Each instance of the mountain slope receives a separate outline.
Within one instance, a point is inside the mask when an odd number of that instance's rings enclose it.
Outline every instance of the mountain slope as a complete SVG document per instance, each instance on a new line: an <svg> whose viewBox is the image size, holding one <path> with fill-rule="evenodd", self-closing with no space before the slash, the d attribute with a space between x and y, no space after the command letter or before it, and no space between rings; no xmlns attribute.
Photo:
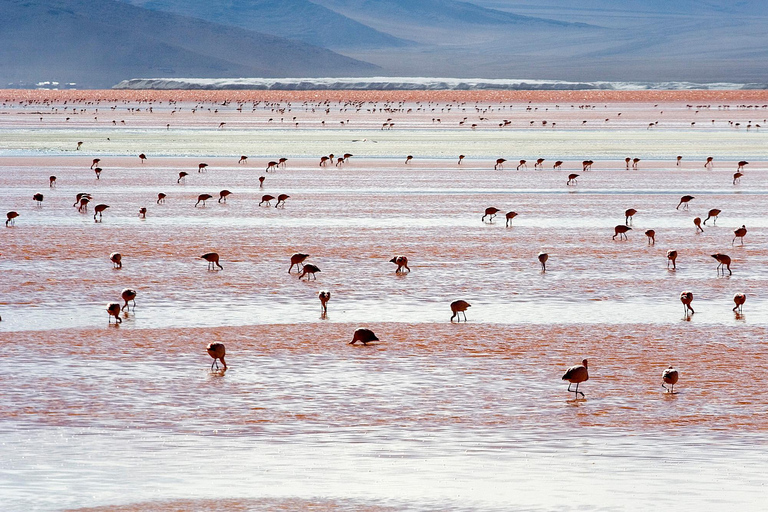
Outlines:
<svg viewBox="0 0 768 512"><path fill-rule="evenodd" d="M328 50L281 38L176 15L151 11L112 0L1 0L0 8L0 85L23 82L28 84L43 80L78 83L79 87L108 87L125 78L152 76L176 77L301 76L355 76L368 75L377 71L376 66L340 55Z"/></svg>
<svg viewBox="0 0 768 512"><path fill-rule="evenodd" d="M332 49L352 49L398 47L407 46L409 42L371 28L340 14L308 0L223 0L215 2L208 0L122 0L134 5L158 11L165 11L274 35Z"/></svg>

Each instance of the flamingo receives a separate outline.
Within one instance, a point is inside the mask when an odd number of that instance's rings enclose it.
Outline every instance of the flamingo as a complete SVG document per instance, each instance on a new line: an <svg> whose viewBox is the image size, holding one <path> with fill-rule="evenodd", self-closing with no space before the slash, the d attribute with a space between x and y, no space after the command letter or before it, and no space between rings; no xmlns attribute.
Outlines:
<svg viewBox="0 0 768 512"><path fill-rule="evenodd" d="M248 156L242 155L239 160L238 163L239 164L246 164L247 162Z"/></svg>
<svg viewBox="0 0 768 512"><path fill-rule="evenodd" d="M53 175L52 175L50 176L49 177L49 188L54 188L56 185L57 177Z"/></svg>
<svg viewBox="0 0 768 512"><path fill-rule="evenodd" d="M465 157L465 155L459 155L457 164L460 165L461 165L462 161Z"/></svg>
<svg viewBox="0 0 768 512"><path fill-rule="evenodd" d="M738 309L738 313L742 313L742 307L746 300L746 294L742 293L736 293L733 298L734 304L735 302L735 307L732 309L735 313Z"/></svg>
<svg viewBox="0 0 768 512"><path fill-rule="evenodd" d="M121 307L119 303L116 303L108 303L106 310L109 316L108 317L110 325L112 317L115 317L116 324L123 323L119 316L121 311Z"/></svg>
<svg viewBox="0 0 768 512"><path fill-rule="evenodd" d="M165 202L165 198L168 196L164 193L158 193L156 203L159 204L164 204Z"/></svg>
<svg viewBox="0 0 768 512"><path fill-rule="evenodd" d="M83 143L84 142L81 141L77 142L77 145L76 150L80 150L81 147Z"/></svg>
<svg viewBox="0 0 768 512"><path fill-rule="evenodd" d="M99 220L102 220L102 213L111 206L104 204L99 204L95 206L94 211L94 222L99 222L95 219L97 214L99 216Z"/></svg>
<svg viewBox="0 0 768 512"><path fill-rule="evenodd" d="M690 311L690 314L694 314L695 312L691 306L691 303L693 299L693 293L689 291L683 291L680 295L680 299L684 307L684 313L687 317L689 315L688 311Z"/></svg>
<svg viewBox="0 0 768 512"><path fill-rule="evenodd" d="M259 206L263 205L261 204L266 202L266 206L271 206L270 201L276 198L274 196L267 194L262 196L262 200L260 201Z"/></svg>
<svg viewBox="0 0 768 512"><path fill-rule="evenodd" d="M536 161L535 165L534 163L534 168L543 168L543 162L546 160L543 158L538 158Z"/></svg>
<svg viewBox="0 0 768 512"><path fill-rule="evenodd" d="M739 172L735 172L733 175L733 180L732 182L734 186L737 182L740 182L740 179L743 175L743 173Z"/></svg>
<svg viewBox="0 0 768 512"><path fill-rule="evenodd" d="M99 167L97 167L94 169L97 179L100 179L100 175L103 169Z"/></svg>
<svg viewBox="0 0 768 512"><path fill-rule="evenodd" d="M316 280L316 273L322 271L318 267L312 264L305 264L302 268L301 274L299 275L299 279L302 279L306 274L307 278L309 282L310 276Z"/></svg>
<svg viewBox="0 0 768 512"><path fill-rule="evenodd" d="M569 383L568 392L575 392L576 399L580 393L582 397L586 397L583 392L578 391L579 384L588 380L589 379L588 370L588 360L584 359L581 365L576 365L569 368L562 377L562 380L567 380ZM571 385L576 382L576 389L571 391Z"/></svg>
<svg viewBox="0 0 768 512"><path fill-rule="evenodd" d="M681 205L683 205L683 209L686 210L688 209L689 205L688 203L696 197L689 195L686 195L682 196L679 203L675 209L679 209Z"/></svg>
<svg viewBox="0 0 768 512"><path fill-rule="evenodd" d="M408 164L413 158L413 156L411 155L409 155L406 157L405 164Z"/></svg>
<svg viewBox="0 0 768 512"><path fill-rule="evenodd" d="M630 165L631 159L630 157L626 157L625 160L626 165L626 169L628 170Z"/></svg>
<svg viewBox="0 0 768 512"><path fill-rule="evenodd" d="M485 214L482 216L481 221L484 221L485 217L489 215L489 222L493 222L493 219L500 210L497 208L493 207L489 207L485 209Z"/></svg>
<svg viewBox="0 0 768 512"><path fill-rule="evenodd" d="M520 162L519 163L516 169L516 170L520 170L521 167L525 167L527 170L527 164L526 160L522 159L518 161Z"/></svg>
<svg viewBox="0 0 768 512"><path fill-rule="evenodd" d="M467 302L463 300L457 300L452 302L450 306L453 313L450 320L452 323L455 316L459 322L460 318L459 312L464 314L465 322L467 321L466 316L466 310L472 305Z"/></svg>
<svg viewBox="0 0 768 512"><path fill-rule="evenodd" d="M41 206L44 199L44 195L40 193L37 193L33 195L33 200L37 202L38 206Z"/></svg>
<svg viewBox="0 0 768 512"><path fill-rule="evenodd" d="M221 362L225 371L227 367L225 360L226 350L224 344L219 342L213 342L207 345L206 351L213 359L211 370L214 370L214 364L217 370L218 368L217 358Z"/></svg>
<svg viewBox="0 0 768 512"><path fill-rule="evenodd" d="M121 310L125 310L127 307L130 312L129 302L132 301L134 310L135 310L135 299L137 295L137 291L129 288L124 288L121 293L121 297L125 303Z"/></svg>
<svg viewBox="0 0 768 512"><path fill-rule="evenodd" d="M683 157L681 156L677 156L676 159L676 166L680 166L680 163Z"/></svg>
<svg viewBox="0 0 768 512"><path fill-rule="evenodd" d="M144 153L140 153L139 156L141 163L144 164L144 163L147 158L145 154Z"/></svg>
<svg viewBox="0 0 768 512"><path fill-rule="evenodd" d="M395 263L397 266L396 273L404 273L403 268L407 269L410 273L410 269L408 266L408 261L407 257L403 256L397 256L388 261L392 262L390 263Z"/></svg>
<svg viewBox="0 0 768 512"><path fill-rule="evenodd" d="M546 272L546 265L545 265L548 259L548 254L544 252L540 252L537 257L537 258L540 263L542 267L542 273Z"/></svg>
<svg viewBox="0 0 768 512"><path fill-rule="evenodd" d="M297 267L297 274L300 270L299 265L303 266L303 262L310 256L302 253L296 253L291 256L290 260L291 264L288 273L290 274L293 266L296 265Z"/></svg>
<svg viewBox="0 0 768 512"><path fill-rule="evenodd" d="M99 163L101 159L99 158L95 158L94 160L93 158L92 164L90 168L92 169Z"/></svg>
<svg viewBox="0 0 768 512"><path fill-rule="evenodd" d="M225 189L220 191L220 196L217 203L221 203L222 201L226 203L227 201L227 197L232 194L231 193L230 191Z"/></svg>
<svg viewBox="0 0 768 512"><path fill-rule="evenodd" d="M733 231L735 235L732 241L732 246L734 245L736 238L740 238L741 240L741 244L743 247L743 237L747 234L747 230L744 224L740 227Z"/></svg>
<svg viewBox="0 0 768 512"><path fill-rule="evenodd" d="M346 164L347 163L350 157L354 156L353 154L349 153L345 153L343 156L343 160ZM286 159L280 159L283 160L288 160Z"/></svg>
<svg viewBox="0 0 768 512"><path fill-rule="evenodd" d="M633 219L633 215L637 213L637 210L630 208L625 211L625 224L629 225L630 221L634 220Z"/></svg>
<svg viewBox="0 0 768 512"><path fill-rule="evenodd" d="M675 250L668 250L667 253L667 268L669 268L669 263L672 262L673 268L674 269L676 269L676 259L678 255L677 251Z"/></svg>
<svg viewBox="0 0 768 512"><path fill-rule="evenodd" d="M320 159L319 167L320 166L326 166L329 159L329 157L327 156L322 156Z"/></svg>
<svg viewBox="0 0 768 512"><path fill-rule="evenodd" d="M284 207L286 198L287 199L291 197L287 194L278 194L277 201L275 207L276 208L278 208L282 203L282 207Z"/></svg>
<svg viewBox="0 0 768 512"><path fill-rule="evenodd" d="M516 212L512 211L506 213L505 217L506 219L506 227L509 227L509 224L511 220L515 218L518 214Z"/></svg>
<svg viewBox="0 0 768 512"><path fill-rule="evenodd" d="M739 171L744 170L744 166L749 164L749 162L742 160L743 161L739 161L737 165L737 171Z"/></svg>
<svg viewBox="0 0 768 512"><path fill-rule="evenodd" d="M269 161L267 165L266 170L265 172L269 172L271 168L271 170L276 170L278 165L278 162L274 161Z"/></svg>
<svg viewBox="0 0 768 512"><path fill-rule="evenodd" d="M331 292L327 291L321 291L317 294L321 304L322 312L324 315L327 314L327 302L330 300L331 296Z"/></svg>
<svg viewBox="0 0 768 512"><path fill-rule="evenodd" d="M494 170L503 169L503 163L506 162L506 159L502 158L498 158L494 166Z"/></svg>
<svg viewBox="0 0 768 512"><path fill-rule="evenodd" d="M7 219L5 223L6 227L10 226L15 225L15 220L19 215L19 213L15 211L10 211L6 213Z"/></svg>
<svg viewBox="0 0 768 512"><path fill-rule="evenodd" d="M143 219L145 219L146 218L147 208L143 207L142 206L139 210L139 217Z"/></svg>
<svg viewBox="0 0 768 512"><path fill-rule="evenodd" d="M571 174L569 174L568 179L566 183L567 186L570 186L572 184L576 184L577 182L577 178L581 175L573 173Z"/></svg>
<svg viewBox="0 0 768 512"><path fill-rule="evenodd" d="M119 252L115 252L110 254L109 258L110 260L113 264L113 268L116 269L121 269L122 267L122 256Z"/></svg>
<svg viewBox="0 0 768 512"><path fill-rule="evenodd" d="M731 258L727 255L721 253L717 253L710 256L715 259L719 263L717 267L718 275L721 270L724 276L724 270L727 268L729 275L732 275L732 272L730 268Z"/></svg>
<svg viewBox="0 0 768 512"><path fill-rule="evenodd" d="M348 344L354 344L358 341L362 342L364 346L365 345L370 342L375 341L379 341L379 338L371 330L364 328L357 328L354 332L352 341Z"/></svg>
<svg viewBox="0 0 768 512"><path fill-rule="evenodd" d="M206 202L207 200L212 198L212 195L208 194L200 194L197 199L197 201L194 206L197 207L199 203L203 202L202 203L205 208L206 205L205 201Z"/></svg>
<svg viewBox="0 0 768 512"><path fill-rule="evenodd" d="M553 164L553 169L561 169L561 165L563 164L563 161L558 161L560 160L556 161L554 165Z"/></svg>
<svg viewBox="0 0 768 512"><path fill-rule="evenodd" d="M640 158L634 158L632 161L632 165L633 169L637 169L638 168L638 164L640 160Z"/></svg>
<svg viewBox="0 0 768 512"><path fill-rule="evenodd" d="M673 366L669 366L668 368L664 370L662 374L662 378L663 382L662 387L668 391L669 393L674 394L674 386L678 381L679 377L679 373ZM664 383L671 385L671 389L665 388Z"/></svg>
<svg viewBox="0 0 768 512"><path fill-rule="evenodd" d="M215 252L212 252L204 254L199 258L205 259L208 263L208 270L214 270L217 265L221 271L223 268L219 262L219 254Z"/></svg>
<svg viewBox="0 0 768 512"><path fill-rule="evenodd" d="M702 232L704 231L702 227L701 226L702 222L700 217L697 217L693 219L693 222L697 228L697 234L700 230Z"/></svg>
<svg viewBox="0 0 768 512"><path fill-rule="evenodd" d="M204 172L202 171L208 167L208 164L206 163L199 163L198 166L198 172Z"/></svg>
<svg viewBox="0 0 768 512"><path fill-rule="evenodd" d="M645 231L645 234L648 238L648 245L655 245L655 230L651 229Z"/></svg>
<svg viewBox="0 0 768 512"><path fill-rule="evenodd" d="M338 167L342 166L344 162L344 158L342 157L337 157L337 160L335 166Z"/></svg>
<svg viewBox="0 0 768 512"><path fill-rule="evenodd" d="M179 177L177 181L177 184L181 182L182 180L186 181L185 178L189 174L186 172L182 171L180 172L179 173Z"/></svg>
<svg viewBox="0 0 768 512"><path fill-rule="evenodd" d="M613 239L615 240L615 236L619 235L621 240L623 235L623 237L626 241L628 239L626 233L627 231L632 230L632 228L625 225L618 225L616 226L615 227L615 233L612 238Z"/></svg>
<svg viewBox="0 0 768 512"><path fill-rule="evenodd" d="M712 209L710 210L709 210L707 218L703 221L704 225L706 225L706 221L710 219L708 218L713 218L713 224L716 225L716 222L717 218L721 212L721 210L717 209Z"/></svg>
<svg viewBox="0 0 768 512"><path fill-rule="evenodd" d="M593 162L592 160L584 160L583 162L582 160L582 165L583 171L586 171L591 170Z"/></svg>
<svg viewBox="0 0 768 512"><path fill-rule="evenodd" d="M712 157L707 157L705 162L704 167L709 169L713 168L713 162L714 158Z"/></svg>
<svg viewBox="0 0 768 512"><path fill-rule="evenodd" d="M278 159L278 166L281 167L285 168L286 167L286 163L288 159L284 157L282 157ZM351 154L350 156L352 156Z"/></svg>
<svg viewBox="0 0 768 512"><path fill-rule="evenodd" d="M263 188L263 184L265 180L265 176L260 176L258 179L258 180L260 184L259 188Z"/></svg>

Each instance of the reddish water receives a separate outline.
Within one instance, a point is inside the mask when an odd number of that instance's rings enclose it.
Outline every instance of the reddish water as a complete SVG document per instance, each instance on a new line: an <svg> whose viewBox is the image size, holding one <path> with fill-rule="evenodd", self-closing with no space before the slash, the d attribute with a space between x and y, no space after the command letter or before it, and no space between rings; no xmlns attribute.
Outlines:
<svg viewBox="0 0 768 512"><path fill-rule="evenodd" d="M581 131L578 108L559 114L555 133L517 127L511 132L434 127L415 114L393 130L377 130L381 115L365 129L271 129L267 127L165 130L162 110L135 129L90 124L85 131L66 127L63 120L22 128L0 116L0 205L19 212L15 227L0 230L0 380L5 398L0 404L0 497L8 509L190 510L614 509L691 504L761 509L766 483L765 349L768 179L764 133L726 125L728 116L747 124L754 110L720 111L717 125L696 131L686 127L691 111L683 103L666 105L677 125L649 131L638 121L656 111L652 104L610 105L610 112L634 110L635 125ZM125 286L138 290L137 305L118 326L107 326L106 302L117 301ZM587 399L575 401L560 377L566 368L589 357L590 380L580 387ZM287 272L292 253L305 252L322 271L307 283ZM213 340L226 343L229 370L213 373L204 347ZM320 169L318 157L331 151L356 153L346 166ZM347 345L359 325L373 329L382 341L366 347ZM681 371L675 395L663 393L660 374L671 363ZM610 239L629 207L637 209L627 242ZM449 323L451 300L470 301L467 323ZM215 114L173 113L176 124L212 124ZM691 219L721 208L717 223L698 235ZM731 255L733 276L717 277L715 251ZM284 208L257 206L265 193L291 195ZM684 318L679 292L693 290L695 315ZM225 270L211 272L200 254L217 250ZM77 192L94 194L87 215L72 207ZM411 274L397 275L389 258L408 255ZM740 185L731 184L736 159L750 160ZM317 290L332 291L327 318L321 318ZM285 154L288 167L265 174L265 162ZM748 294L743 316L731 312L735 292ZM733 229L744 224L750 229L742 245L732 245ZM623 155L642 157L638 171L625 171ZM488 205L503 210L493 223L480 222ZM695 195L688 212L674 209L683 194ZM115 271L107 256L115 250L123 254L123 268ZM110 204L100 224L93 221L93 205ZM677 270L667 270L666 250L678 250ZM103 159L101 180L88 168L94 156ZM262 141L265 148L236 149L246 139ZM193 207L199 193L214 195L205 207ZM491 169L498 155L509 159L503 172ZM547 272L542 274L536 255L548 252ZM225 205L215 202L221 189L233 191ZM505 228L503 214L511 209L520 214ZM643 231L656 229L656 245L649 246ZM545 171L532 169L536 156L546 157ZM582 172L580 161L594 158L595 170ZM682 148L683 166L675 167L673 148ZM702 169L706 155L715 156L715 170ZM574 187L564 184L570 172L582 174ZM516 160L526 157L529 169L515 172ZM31 199L36 191L46 195L40 208ZM514 107L519 119L529 115L523 104ZM550 168L557 158L566 160L560 172ZM181 170L190 172L183 185L175 183ZM164 205L155 204L158 192L169 194ZM460 151L469 156L460 167L454 158ZM58 177L56 189L46 186L52 173ZM75 153L73 141L85 139L84 148ZM417 156L406 167L403 155Z"/></svg>

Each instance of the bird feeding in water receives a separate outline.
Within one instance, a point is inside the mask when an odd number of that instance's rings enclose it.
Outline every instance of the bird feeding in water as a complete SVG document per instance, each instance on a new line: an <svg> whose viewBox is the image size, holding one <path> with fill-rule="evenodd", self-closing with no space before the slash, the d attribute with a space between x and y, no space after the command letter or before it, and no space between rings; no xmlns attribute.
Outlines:
<svg viewBox="0 0 768 512"><path fill-rule="evenodd" d="M450 319L451 323L456 317L459 322L461 317L460 313L463 313L465 322L467 321L466 315L466 311L471 305L467 301L461 300L457 300L452 302L450 306L453 313Z"/></svg>
<svg viewBox="0 0 768 512"><path fill-rule="evenodd" d="M407 269L410 273L410 269L408 266L408 261L407 257L403 256L397 256L388 261L392 262L390 263L395 263L397 266L396 273L404 273L403 269Z"/></svg>
<svg viewBox="0 0 768 512"><path fill-rule="evenodd" d="M109 258L110 260L113 264L113 268L117 269L121 269L122 267L122 257L120 253L116 252L110 254Z"/></svg>
<svg viewBox="0 0 768 512"><path fill-rule="evenodd" d="M116 324L123 323L119 316L121 309L120 303L108 303L106 310L109 316L108 315L109 324L114 316Z"/></svg>
<svg viewBox="0 0 768 512"><path fill-rule="evenodd" d="M622 235L624 240L628 240L626 233L627 231L632 230L632 228L625 225L618 225L616 226L615 227L615 233L612 238L613 240L618 235L620 239L621 241L622 239Z"/></svg>
<svg viewBox="0 0 768 512"><path fill-rule="evenodd" d="M682 204L684 210L688 210L688 203L696 197L689 195L685 195L680 198L680 199L679 203L675 209L679 209Z"/></svg>
<svg viewBox="0 0 768 512"><path fill-rule="evenodd" d="M327 291L320 291L318 294L318 298L321 304L322 313L327 315L327 302L330 300L331 296L331 292Z"/></svg>
<svg viewBox="0 0 768 512"><path fill-rule="evenodd" d="M542 269L542 273L546 272L546 263L548 259L548 254L544 252L540 252L537 257L537 258L541 265Z"/></svg>
<svg viewBox="0 0 768 512"><path fill-rule="evenodd" d="M684 307L684 315L688 316L690 310L690 314L694 314L695 312L691 306L691 303L693 299L693 293L689 291L683 291L680 295L680 299Z"/></svg>
<svg viewBox="0 0 768 512"><path fill-rule="evenodd" d="M207 346L206 351L213 359L211 370L213 370L215 365L216 369L219 369L217 359L221 361L224 370L226 370L227 366L224 358L226 354L226 350L224 344L219 342L212 342Z"/></svg>
<svg viewBox="0 0 768 512"><path fill-rule="evenodd" d="M100 204L95 206L94 211L94 221L96 222L100 222L103 218L101 213L111 206L104 204ZM97 221L96 216L98 215L99 216L99 220Z"/></svg>
<svg viewBox="0 0 768 512"><path fill-rule="evenodd" d="M489 218L489 222L493 222L493 219L500 210L497 208L493 207L489 207L485 209L485 212L481 219L481 221L485 222L485 217L488 216Z"/></svg>
<svg viewBox="0 0 768 512"><path fill-rule="evenodd" d="M662 378L663 382L662 387L670 393L674 395L674 385L678 382L679 376L679 372L672 366L670 366L662 372ZM665 384L669 384L672 388L666 388Z"/></svg>
<svg viewBox="0 0 768 512"><path fill-rule="evenodd" d="M673 269L676 269L676 259L678 255L677 251L675 250L668 250L667 253L667 268L669 268L669 263L671 262L673 266Z"/></svg>
<svg viewBox="0 0 768 512"><path fill-rule="evenodd" d="M133 308L135 311L135 299L137 295L137 291L133 289L127 288L122 290L121 294L121 298L123 299L125 303L121 310L125 310L126 308L130 310L129 306L129 302L133 302Z"/></svg>
<svg viewBox="0 0 768 512"><path fill-rule="evenodd" d="M567 380L569 383L568 392L575 392L576 399L580 393L582 397L586 397L583 392L578 391L579 384L588 380L589 379L588 370L588 360L584 359L581 365L577 365L570 367L562 377L562 380ZM571 390L571 385L575 383L577 388L575 390Z"/></svg>
<svg viewBox="0 0 768 512"><path fill-rule="evenodd" d="M739 238L741 239L741 244L743 247L743 237L747 234L747 230L744 224L740 227L733 231L735 235L732 241L732 247L738 237Z"/></svg>
<svg viewBox="0 0 768 512"><path fill-rule="evenodd" d="M713 224L716 225L716 221L718 217L721 212L721 210L717 209L712 209L708 211L708 215L705 220L704 218L703 224L706 225L706 221L710 219L711 218L713 218Z"/></svg>
<svg viewBox="0 0 768 512"><path fill-rule="evenodd" d="M576 184L577 182L577 178L581 175L573 173L571 174L569 174L568 179L566 183L567 186L570 186L572 184Z"/></svg>
<svg viewBox="0 0 768 512"><path fill-rule="evenodd" d="M197 201L194 206L197 207L202 201L202 206L204 207L206 206L206 202L207 200L212 198L212 195L208 194L200 194L197 199Z"/></svg>
<svg viewBox="0 0 768 512"><path fill-rule="evenodd" d="M293 267L295 264L297 267L297 273L299 273L301 269L300 270L299 266L303 266L303 262L310 256L302 253L296 253L291 256L290 260L291 264L288 273L290 274Z"/></svg>
<svg viewBox="0 0 768 512"><path fill-rule="evenodd" d="M733 309L734 312L742 313L742 307L746 300L746 294L742 293L736 293L733 298L734 304L735 302L735 306Z"/></svg>
<svg viewBox="0 0 768 512"><path fill-rule="evenodd" d="M648 238L648 245L655 245L655 230L651 229L645 231L645 234Z"/></svg>
<svg viewBox="0 0 768 512"><path fill-rule="evenodd" d="M710 256L715 259L718 263L717 269L718 275L722 271L723 276L726 268L729 272L729 275L732 275L732 272L730 268L731 258L727 255L720 253L717 253Z"/></svg>
<svg viewBox="0 0 768 512"><path fill-rule="evenodd" d="M223 269L219 262L219 254L215 252L206 253L199 258L205 259L208 263L208 270L216 270L215 266L218 266L220 270L224 270Z"/></svg>
<svg viewBox="0 0 768 512"><path fill-rule="evenodd" d="M318 267L312 264L304 265L298 279L302 279L306 274L308 282L310 279L310 275L316 281L316 273L322 271Z"/></svg>
<svg viewBox="0 0 768 512"><path fill-rule="evenodd" d="M362 342L363 345L367 345L367 343L374 341L379 341L379 338L371 330L364 328L357 328L354 332L352 341L348 344L354 344L358 341Z"/></svg>
<svg viewBox="0 0 768 512"><path fill-rule="evenodd" d="M512 211L511 211L505 214L506 221L506 227L509 227L510 221L515 218L518 214L516 212Z"/></svg>

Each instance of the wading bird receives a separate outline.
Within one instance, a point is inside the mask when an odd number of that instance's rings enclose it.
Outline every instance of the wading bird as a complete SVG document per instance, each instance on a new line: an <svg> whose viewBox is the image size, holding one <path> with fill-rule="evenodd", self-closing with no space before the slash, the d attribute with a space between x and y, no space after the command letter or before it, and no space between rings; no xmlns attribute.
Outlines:
<svg viewBox="0 0 768 512"><path fill-rule="evenodd" d="M223 269L219 262L219 254L215 252L210 253L202 254L201 258L206 260L208 263L208 270L216 270L215 266L218 266L220 270L224 270Z"/></svg>
<svg viewBox="0 0 768 512"><path fill-rule="evenodd" d="M121 307L119 303L108 303L106 310L108 314L108 319L110 324L113 316L115 318L116 324L123 323L119 316L121 311Z"/></svg>
<svg viewBox="0 0 768 512"><path fill-rule="evenodd" d="M577 178L581 175L573 173L571 174L569 174L568 179L566 185L576 184L577 182Z"/></svg>
<svg viewBox="0 0 768 512"><path fill-rule="evenodd" d="M104 204L99 204L95 206L94 211L94 219L95 223L102 220L102 215L105 210L111 206ZM99 220L97 221L96 218L97 214L99 216Z"/></svg>
<svg viewBox="0 0 768 512"><path fill-rule="evenodd" d="M390 263L395 263L397 266L396 273L400 273L404 272L403 268L407 269L410 273L410 269L408 266L408 261L407 257L403 256L397 256L388 261L392 262Z"/></svg>
<svg viewBox="0 0 768 512"><path fill-rule="evenodd" d="M735 235L732 241L732 247L738 237L741 239L741 244L743 247L743 237L747 234L747 230L744 224L741 227L733 231Z"/></svg>
<svg viewBox="0 0 768 512"><path fill-rule="evenodd" d="M158 193L156 203L159 204L164 204L165 202L165 198L168 196L164 193Z"/></svg>
<svg viewBox="0 0 768 512"><path fill-rule="evenodd" d="M511 220L515 218L518 214L516 212L512 211L506 213L505 217L506 219L506 227L509 227L509 224Z"/></svg>
<svg viewBox="0 0 768 512"><path fill-rule="evenodd" d="M204 207L206 206L206 200L211 199L213 195L207 194L200 194L197 199L197 201L194 206L197 207L201 202Z"/></svg>
<svg viewBox="0 0 768 512"><path fill-rule="evenodd" d="M718 271L718 275L722 271L723 276L726 268L729 272L729 275L732 275L732 272L730 268L731 258L727 255L721 253L711 254L711 257L718 261L718 265L716 269Z"/></svg>
<svg viewBox="0 0 768 512"><path fill-rule="evenodd" d="M506 159L502 158L498 158L495 163L494 168L494 170L503 169L503 163L506 162Z"/></svg>
<svg viewBox="0 0 768 512"><path fill-rule="evenodd" d="M299 279L302 279L306 274L308 282L310 279L310 275L316 281L316 273L322 271L318 267L312 264L305 264L302 268L301 274L299 275Z"/></svg>
<svg viewBox="0 0 768 512"><path fill-rule="evenodd" d="M280 207L284 207L286 198L287 199L291 197L290 196L286 194L283 193L278 195L277 200L275 207L276 208Z"/></svg>
<svg viewBox="0 0 768 512"><path fill-rule="evenodd" d="M275 199L275 197L271 195L267 194L263 195L259 205L260 206L264 203L266 203L266 206L271 206L271 200Z"/></svg>
<svg viewBox="0 0 768 512"><path fill-rule="evenodd" d="M693 222L697 229L697 234L699 231L702 232L704 231L702 227L701 226L702 222L700 217L695 217L693 220Z"/></svg>
<svg viewBox="0 0 768 512"><path fill-rule="evenodd" d="M291 264L288 273L290 274L293 267L295 264L297 267L297 273L301 272L300 271L299 266L301 265L303 268L303 262L310 256L302 253L296 253L291 256L290 260Z"/></svg>
<svg viewBox="0 0 768 512"><path fill-rule="evenodd" d="M567 380L569 383L568 392L575 392L576 399L580 393L582 397L586 397L583 392L578 391L579 384L588 380L589 379L588 370L588 360L584 359L581 365L577 365L570 367L562 377L562 380ZM575 390L571 390L571 385L575 383L577 388Z"/></svg>
<svg viewBox="0 0 768 512"><path fill-rule="evenodd" d="M113 263L113 268L116 269L121 269L122 267L122 257L121 253L115 252L110 254L109 258L112 263Z"/></svg>
<svg viewBox="0 0 768 512"><path fill-rule="evenodd" d="M663 382L662 387L668 391L669 393L674 394L674 385L678 382L679 374L677 370L672 367L674 366L670 366L662 372L662 378ZM671 387L669 390L663 383L669 384Z"/></svg>
<svg viewBox="0 0 768 512"><path fill-rule="evenodd" d="M645 231L645 234L648 238L648 245L655 245L655 230L651 229Z"/></svg>
<svg viewBox="0 0 768 512"><path fill-rule="evenodd" d="M710 219L711 218L713 218L713 224L716 225L716 221L718 217L721 212L721 210L717 209L712 209L710 210L709 210L707 218L703 221L704 225L706 225L706 221Z"/></svg>
<svg viewBox="0 0 768 512"><path fill-rule="evenodd" d="M364 346L365 345L370 342L375 341L379 341L379 338L371 330L364 328L357 328L354 332L352 341L348 344L354 344L358 341L362 342Z"/></svg>
<svg viewBox="0 0 768 512"><path fill-rule="evenodd" d="M542 267L542 272L546 272L546 263L549 257L547 253L541 252L540 252L537 257L537 258L540 263Z"/></svg>
<svg viewBox="0 0 768 512"><path fill-rule="evenodd" d="M226 203L227 201L227 197L232 194L231 193L230 191L225 189L220 191L220 196L217 203L221 203L222 201Z"/></svg>
<svg viewBox="0 0 768 512"><path fill-rule="evenodd" d="M637 210L630 208L625 211L625 224L629 225L629 223L633 220L633 216L637 213Z"/></svg>
<svg viewBox="0 0 768 512"><path fill-rule="evenodd" d="M133 289L127 288L122 290L121 294L121 298L123 299L125 303L121 310L125 310L127 308L130 312L129 302L133 301L133 307L135 311L135 299L138 293Z"/></svg>
<svg viewBox="0 0 768 512"><path fill-rule="evenodd" d="M327 314L327 302L330 300L331 296L331 292L327 291L320 291L318 294L318 300L319 298L321 305L323 315Z"/></svg>
<svg viewBox="0 0 768 512"><path fill-rule="evenodd" d="M227 366L224 357L225 359L226 352L224 344L219 342L212 342L207 346L206 351L213 359L211 370L214 370L214 364L217 370L218 367L217 359L220 360L223 366L223 369L227 370Z"/></svg>
<svg viewBox="0 0 768 512"><path fill-rule="evenodd" d="M688 316L690 310L690 314L694 314L695 312L691 306L693 298L693 293L689 291L683 291L680 295L680 299L684 307L684 315Z"/></svg>
<svg viewBox="0 0 768 512"><path fill-rule="evenodd" d="M734 304L735 302L735 306L733 309L734 312L742 313L742 307L746 300L746 294L742 293L736 293L733 298Z"/></svg>
<svg viewBox="0 0 768 512"><path fill-rule="evenodd" d="M484 221L486 216L489 216L489 222L493 222L493 219L500 210L497 208L493 207L489 207L485 209L485 214L482 216L481 221Z"/></svg>
<svg viewBox="0 0 768 512"><path fill-rule="evenodd" d="M685 195L683 196L682 196L679 203L675 209L679 209L682 204L684 210L688 210L689 205L687 204L696 197L689 195Z"/></svg>
<svg viewBox="0 0 768 512"><path fill-rule="evenodd" d="M628 231L632 229L632 228L625 225L618 225L616 226L615 227L615 233L612 238L613 240L618 235L621 241L623 235L623 239L626 240L628 239L626 233Z"/></svg>
<svg viewBox="0 0 768 512"><path fill-rule="evenodd" d="M459 313L463 313L466 322L467 321L466 316L466 311L471 305L467 302L463 300L457 300L452 302L450 306L453 313L450 320L452 323L454 318L457 318L457 321L460 321L460 317Z"/></svg>
<svg viewBox="0 0 768 512"><path fill-rule="evenodd" d="M671 261L674 270L675 268L676 270L676 259L678 255L677 251L675 250L668 250L667 253L667 268L669 268L669 264Z"/></svg>

